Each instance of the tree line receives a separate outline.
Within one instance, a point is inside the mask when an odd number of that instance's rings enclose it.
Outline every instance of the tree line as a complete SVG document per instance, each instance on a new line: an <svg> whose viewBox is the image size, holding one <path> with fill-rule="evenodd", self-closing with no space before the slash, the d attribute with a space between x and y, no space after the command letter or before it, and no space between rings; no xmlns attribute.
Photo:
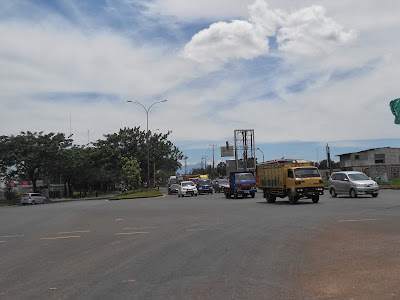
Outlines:
<svg viewBox="0 0 400 300"><path fill-rule="evenodd" d="M146 131L136 127L120 129L118 133L104 135L104 138L87 145L77 145L73 143L72 136L66 137L64 133L22 132L18 135L0 136L0 176L8 182L12 180L31 181L35 193L38 189L36 182L41 179L48 183L63 183L71 197L74 190L81 191L95 190L100 191L108 191L123 182L134 187L140 187L144 178L147 180L147 160ZM168 138L171 132L165 133L149 133L148 139L150 152L150 178L168 177L173 174L181 167L182 153ZM150 187L150 182L145 183Z"/></svg>

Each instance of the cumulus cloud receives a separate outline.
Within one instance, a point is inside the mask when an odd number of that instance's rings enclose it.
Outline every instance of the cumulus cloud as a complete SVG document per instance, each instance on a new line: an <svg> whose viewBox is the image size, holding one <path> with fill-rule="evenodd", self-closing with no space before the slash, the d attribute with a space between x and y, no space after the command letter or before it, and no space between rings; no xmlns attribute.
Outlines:
<svg viewBox="0 0 400 300"><path fill-rule="evenodd" d="M224 63L231 59L251 59L261 55L269 54L269 38L276 38L278 45L278 50L297 55L305 55L312 56L326 53L353 40L357 36L355 31L345 31L342 26L327 16L325 8L321 6L312 6L290 13L277 9L270 9L267 3L263 0L257 0L248 7L250 16L248 20L234 20L230 23L224 22L215 23L193 36L191 41L187 43L181 53L183 57L187 58L200 63Z"/></svg>
<svg viewBox="0 0 400 300"><path fill-rule="evenodd" d="M326 10L322 6L314 6L302 9L289 15L286 17L282 27L278 30L277 39L280 50L303 55L316 55L332 51L335 47L343 45L352 40L356 37L356 32L351 30L347 32L343 30L343 27L332 19L325 16Z"/></svg>
<svg viewBox="0 0 400 300"><path fill-rule="evenodd" d="M220 22L213 24L207 29L201 31L192 38L191 42L186 45L182 52L183 56L185 57L201 63L213 63L217 61L225 62L233 58L239 58L250 59L268 52L268 41L259 31L254 24L245 21L235 20L230 23Z"/></svg>

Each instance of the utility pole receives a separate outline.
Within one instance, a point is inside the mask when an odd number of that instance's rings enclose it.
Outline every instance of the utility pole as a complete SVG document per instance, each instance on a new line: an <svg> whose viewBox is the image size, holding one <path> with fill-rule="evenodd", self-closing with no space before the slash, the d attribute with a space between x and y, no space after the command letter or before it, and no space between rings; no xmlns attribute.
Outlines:
<svg viewBox="0 0 400 300"><path fill-rule="evenodd" d="M186 156L184 156L185 164L185 175L187 175L187 161L188 157Z"/></svg>
<svg viewBox="0 0 400 300"><path fill-rule="evenodd" d="M214 177L215 163L214 154L214 148L218 145L213 144L209 146L213 147L212 148L213 154L213 160L212 169L211 178L213 181Z"/></svg>
<svg viewBox="0 0 400 300"><path fill-rule="evenodd" d="M206 168L206 156L202 156L201 167L203 169L207 169ZM203 167L203 159L204 161L204 168Z"/></svg>

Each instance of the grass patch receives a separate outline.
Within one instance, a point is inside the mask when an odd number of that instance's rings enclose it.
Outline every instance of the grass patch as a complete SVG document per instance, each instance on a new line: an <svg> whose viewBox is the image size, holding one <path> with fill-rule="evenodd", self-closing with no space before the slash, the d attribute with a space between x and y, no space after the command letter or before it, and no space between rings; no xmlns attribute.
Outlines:
<svg viewBox="0 0 400 300"><path fill-rule="evenodd" d="M376 182L380 185L389 186L399 186L400 184L400 178L396 178L396 179L391 180L387 182L379 181Z"/></svg>
<svg viewBox="0 0 400 300"><path fill-rule="evenodd" d="M138 190L128 191L123 193L123 194L115 196L109 199L112 200L127 199L142 198L151 197L160 196L163 194L158 191L160 190L152 189L140 189Z"/></svg>

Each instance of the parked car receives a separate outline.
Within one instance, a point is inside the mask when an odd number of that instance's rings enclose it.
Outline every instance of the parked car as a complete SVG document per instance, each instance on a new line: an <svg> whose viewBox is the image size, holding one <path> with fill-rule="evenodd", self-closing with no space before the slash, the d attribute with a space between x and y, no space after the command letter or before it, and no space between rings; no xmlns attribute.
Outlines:
<svg viewBox="0 0 400 300"><path fill-rule="evenodd" d="M228 179L219 179L214 182L214 188L215 192L224 192L224 188L225 186L229 186L229 182Z"/></svg>
<svg viewBox="0 0 400 300"><path fill-rule="evenodd" d="M24 205L29 204L33 205L38 204L44 204L47 202L47 198L38 193L25 193L21 195L21 204Z"/></svg>
<svg viewBox="0 0 400 300"><path fill-rule="evenodd" d="M377 197L379 192L379 187L377 183L369 177L362 172L354 171L344 171L342 172L336 172L332 173L329 179L328 189L332 197L342 194L349 195L353 198L357 197L357 195L366 194L372 195L372 197Z"/></svg>
<svg viewBox="0 0 400 300"><path fill-rule="evenodd" d="M183 181L179 184L178 189L178 197L183 197L187 195L196 196L198 195L198 191L195 185L192 181Z"/></svg>
<svg viewBox="0 0 400 300"><path fill-rule="evenodd" d="M179 184L171 184L168 188L168 193L169 195L173 194L177 194L178 192Z"/></svg>
<svg viewBox="0 0 400 300"><path fill-rule="evenodd" d="M199 194L204 193L213 193L213 188L210 179L199 179L197 183L197 187Z"/></svg>

